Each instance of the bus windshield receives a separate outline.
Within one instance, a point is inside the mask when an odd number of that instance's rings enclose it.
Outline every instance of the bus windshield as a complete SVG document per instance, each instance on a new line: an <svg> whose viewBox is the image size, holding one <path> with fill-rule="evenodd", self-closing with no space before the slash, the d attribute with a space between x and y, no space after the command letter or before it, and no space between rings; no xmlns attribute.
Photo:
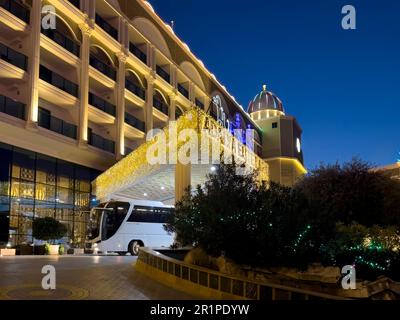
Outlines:
<svg viewBox="0 0 400 320"><path fill-rule="evenodd" d="M100 225L103 212L106 205L107 204L102 204L98 207L94 208L91 210L89 219L87 227L87 238L88 240L92 240L100 236Z"/></svg>

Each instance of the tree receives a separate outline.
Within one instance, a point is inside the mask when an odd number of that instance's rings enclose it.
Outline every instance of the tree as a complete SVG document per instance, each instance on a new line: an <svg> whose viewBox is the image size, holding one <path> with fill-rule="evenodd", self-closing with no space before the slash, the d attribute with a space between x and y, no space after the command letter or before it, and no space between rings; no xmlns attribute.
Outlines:
<svg viewBox="0 0 400 320"><path fill-rule="evenodd" d="M400 183L391 179L380 172L371 171L370 165L358 159L353 159L352 161L341 166L338 164L318 167L296 185L295 189L304 194L308 201L310 216L316 225L316 236L320 242L325 242L334 236L337 222L341 222L347 225L355 222L368 227L375 225L384 226L396 225L400 227Z"/></svg>
<svg viewBox="0 0 400 320"><path fill-rule="evenodd" d="M54 241L63 237L67 232L66 227L61 223L55 219L50 217L43 218L37 218L33 220L32 229L33 237L39 240L48 241Z"/></svg>
<svg viewBox="0 0 400 320"><path fill-rule="evenodd" d="M167 230L177 234L177 239L181 244L199 246L211 255L218 256L222 254L239 263L254 265L276 265L284 261L289 262L288 255L296 255L296 246L306 238L298 240L299 235L307 229L306 215L298 212L303 210L306 203L299 192L273 183L269 187L257 185L254 174L244 175L236 175L235 165L223 165L213 174L209 175L209 179L203 187L198 186L194 194L187 192L183 200L176 205L176 214L166 226Z"/></svg>

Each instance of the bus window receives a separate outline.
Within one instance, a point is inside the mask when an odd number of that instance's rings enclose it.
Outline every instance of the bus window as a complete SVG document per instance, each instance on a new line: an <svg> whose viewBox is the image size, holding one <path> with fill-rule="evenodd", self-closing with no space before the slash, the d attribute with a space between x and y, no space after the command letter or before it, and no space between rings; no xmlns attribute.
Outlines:
<svg viewBox="0 0 400 320"><path fill-rule="evenodd" d="M170 215L174 214L174 209L172 208L146 207L148 206L135 206L127 222L150 223L166 223Z"/></svg>
<svg viewBox="0 0 400 320"><path fill-rule="evenodd" d="M117 231L121 225L125 218L128 212L129 208L129 203L121 202L108 203L107 208L109 210L104 210L103 213L102 230L101 237L103 241L111 238Z"/></svg>

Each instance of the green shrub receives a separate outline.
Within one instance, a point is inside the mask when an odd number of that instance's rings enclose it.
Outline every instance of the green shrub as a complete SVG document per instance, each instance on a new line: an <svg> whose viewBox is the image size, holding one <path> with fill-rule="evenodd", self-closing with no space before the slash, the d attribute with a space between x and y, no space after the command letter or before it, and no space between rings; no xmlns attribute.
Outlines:
<svg viewBox="0 0 400 320"><path fill-rule="evenodd" d="M53 242L65 236L67 230L65 226L61 223L55 219L50 217L46 217L44 218L40 218L34 219L32 226L32 231L33 237L39 240L48 241Z"/></svg>

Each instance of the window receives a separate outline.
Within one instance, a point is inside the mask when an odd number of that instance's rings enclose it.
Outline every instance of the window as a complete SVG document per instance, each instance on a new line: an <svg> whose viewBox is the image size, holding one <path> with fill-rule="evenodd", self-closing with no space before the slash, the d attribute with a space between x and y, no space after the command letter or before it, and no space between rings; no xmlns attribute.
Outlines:
<svg viewBox="0 0 400 320"><path fill-rule="evenodd" d="M108 206L107 204L107 210L103 210L102 231L102 240L104 241L111 238L118 230L125 218L128 212L130 205L129 203L121 202L110 203Z"/></svg>
<svg viewBox="0 0 400 320"><path fill-rule="evenodd" d="M273 123L272 124L272 129L274 129L278 128L278 124L279 123L275 122Z"/></svg>
<svg viewBox="0 0 400 320"><path fill-rule="evenodd" d="M148 206L135 206L127 222L155 223L166 223L169 217L174 213L174 209L172 208L146 207Z"/></svg>

